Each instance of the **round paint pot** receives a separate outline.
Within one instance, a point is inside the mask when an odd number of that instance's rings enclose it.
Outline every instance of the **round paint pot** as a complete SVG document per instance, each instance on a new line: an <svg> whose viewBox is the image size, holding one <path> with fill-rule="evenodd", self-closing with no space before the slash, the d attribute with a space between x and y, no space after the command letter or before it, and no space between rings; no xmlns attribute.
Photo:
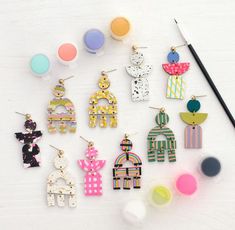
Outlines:
<svg viewBox="0 0 235 230"><path fill-rule="evenodd" d="M35 76L42 77L47 75L50 70L50 61L48 57L45 54L39 53L33 56L30 61L30 67L31 71Z"/></svg>
<svg viewBox="0 0 235 230"><path fill-rule="evenodd" d="M204 176L209 177L215 177L220 173L221 169L221 165L220 161L215 157L209 156L207 157L205 157L201 162L200 167L200 171Z"/></svg>
<svg viewBox="0 0 235 230"><path fill-rule="evenodd" d="M88 52L95 54L101 51L103 47L105 42L105 38L104 33L97 29L89 29L84 35L83 39L85 47L86 48Z"/></svg>
<svg viewBox="0 0 235 230"><path fill-rule="evenodd" d="M198 184L196 179L192 174L186 173L185 174L181 174L176 180L175 185L177 191L181 194L186 196L190 196L194 194L197 190L197 188Z"/></svg>
<svg viewBox="0 0 235 230"><path fill-rule="evenodd" d="M77 46L73 43L63 43L59 45L57 49L57 57L58 59L62 64L69 65L77 60L78 52Z"/></svg>
<svg viewBox="0 0 235 230"><path fill-rule="evenodd" d="M172 194L171 190L167 187L163 185L157 185L152 187L149 193L149 195L148 199L151 205L155 207L161 207L166 206L170 204L172 200Z"/></svg>
<svg viewBox="0 0 235 230"><path fill-rule="evenodd" d="M131 29L131 25L128 19L124 17L117 17L113 19L110 25L110 29L111 35L114 39L118 40L122 40L126 38L128 35Z"/></svg>

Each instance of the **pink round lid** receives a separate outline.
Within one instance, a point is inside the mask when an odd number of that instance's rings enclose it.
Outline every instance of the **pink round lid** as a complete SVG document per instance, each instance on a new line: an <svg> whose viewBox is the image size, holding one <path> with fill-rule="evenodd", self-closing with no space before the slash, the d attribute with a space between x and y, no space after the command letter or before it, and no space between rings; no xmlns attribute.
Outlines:
<svg viewBox="0 0 235 230"><path fill-rule="evenodd" d="M183 174L179 176L176 181L176 188L181 194L186 195L191 195L196 192L197 188L197 181L195 177L193 175L189 174Z"/></svg>
<svg viewBox="0 0 235 230"><path fill-rule="evenodd" d="M61 44L58 49L58 54L59 58L63 61L72 61L76 58L77 54L77 50L76 46L70 43L63 43L65 44Z"/></svg>

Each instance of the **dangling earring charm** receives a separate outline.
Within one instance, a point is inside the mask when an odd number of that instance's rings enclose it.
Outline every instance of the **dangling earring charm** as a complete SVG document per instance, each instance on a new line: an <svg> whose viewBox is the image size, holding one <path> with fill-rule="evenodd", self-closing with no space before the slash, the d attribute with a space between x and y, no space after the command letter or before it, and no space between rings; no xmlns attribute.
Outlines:
<svg viewBox="0 0 235 230"><path fill-rule="evenodd" d="M110 127L112 128L116 128L117 126L117 100L116 98L108 89L110 85L110 82L106 73L111 72L116 70L112 70L110 71L103 71L101 72L101 76L97 85L101 88L90 97L89 102L90 105L88 109L89 113L89 127L93 128L97 126L97 122L101 128L106 128L109 122ZM98 105L99 100L103 100L101 99L105 99L108 101L109 105L106 106ZM109 119L108 121L106 120Z"/></svg>
<svg viewBox="0 0 235 230"><path fill-rule="evenodd" d="M159 162L164 162L165 160L165 151L169 152L168 153L169 162L175 162L176 160L176 151L175 153L176 146L176 142L174 134L171 129L165 126L169 121L169 117L165 112L165 108L161 108L149 107L155 109L159 109L160 111L156 116L155 120L157 124L157 126L152 129L149 133L147 139L148 156L148 160L149 162L153 162L157 160ZM157 142L156 138L160 135L166 136L166 140L158 140Z"/></svg>
<svg viewBox="0 0 235 230"><path fill-rule="evenodd" d="M188 108L189 112L181 112L180 115L181 118L188 126L185 127L185 148L202 148L202 129L199 125L205 121L208 115L207 113L197 113L201 107L200 102L195 98L199 97L203 97L201 96L192 96L192 99L188 101L187 106L187 110Z"/></svg>
<svg viewBox="0 0 235 230"><path fill-rule="evenodd" d="M184 99L185 91L185 81L184 81L182 76L181 75L183 74L189 69L190 63L179 63L179 55L176 51L176 48L180 47L185 45L179 45L181 46L172 47L170 52L167 57L169 63L165 64L162 64L163 69L171 76L168 77L167 90L166 96L167 98L178 99Z"/></svg>
<svg viewBox="0 0 235 230"><path fill-rule="evenodd" d="M63 97L65 93L64 81L69 79L73 77L74 76L72 76L65 79L61 79L59 80L59 84L54 87L53 93L55 97L54 99L50 101L48 108L48 131L51 133L55 133L57 130L57 125L60 133L65 133L68 131L73 133L76 132L76 122L75 109L73 104L71 100ZM66 111L61 113L56 112L57 107L64 107Z"/></svg>
<svg viewBox="0 0 235 230"><path fill-rule="evenodd" d="M141 168L142 162L139 156L131 151L132 147L132 142L128 139L128 135L126 135L120 144L120 145L123 152L117 157L114 163L113 174L113 190L117 190L121 188L121 178L123 181L123 189L127 189L127 190L131 189L131 185L135 189L140 189L141 187L141 173L142 175ZM126 163L128 160L134 166L128 167L123 167L124 163Z"/></svg>
<svg viewBox="0 0 235 230"><path fill-rule="evenodd" d="M42 135L42 131L35 131L37 124L31 119L31 115L27 114L23 114L18 112L15 113L25 116L26 120L24 126L26 130L26 132L21 132L15 133L16 137L20 142L24 144L23 149L22 147L23 157L23 162L24 168L36 167L40 166L41 160L39 153L40 153L40 149L38 145L34 144L40 139Z"/></svg>
<svg viewBox="0 0 235 230"><path fill-rule="evenodd" d="M133 77L131 84L131 90L132 100L135 101L142 101L149 100L149 84L147 78L150 73L151 73L152 69L152 65L143 65L144 59L144 54L140 52L136 49L141 48L146 48L144 47L140 47L132 46L132 50L133 52L131 55L130 60L132 65L127 66L126 69L127 73L132 77Z"/></svg>
<svg viewBox="0 0 235 230"><path fill-rule="evenodd" d="M75 181L71 175L66 169L68 163L66 158L64 156L64 151L61 150L51 145L50 146L54 148L58 151L56 158L54 160L54 165L57 170L53 171L48 177L47 182L47 198L48 206L55 206L56 202L55 200L57 200L57 205L61 207L65 206L65 196L68 196L68 203L69 207L77 207L76 190ZM62 180L66 183L62 184L60 183L60 180Z"/></svg>
<svg viewBox="0 0 235 230"><path fill-rule="evenodd" d="M87 142L88 142L88 147L86 151L86 154L87 160L78 160L77 162L78 164L86 173L84 180L84 191L86 196L98 196L102 195L102 177L100 173L98 171L102 168L104 167L106 161L104 160L96 160L97 154L98 156L98 152L94 147L94 143L89 141L88 141L82 137L81 138Z"/></svg>

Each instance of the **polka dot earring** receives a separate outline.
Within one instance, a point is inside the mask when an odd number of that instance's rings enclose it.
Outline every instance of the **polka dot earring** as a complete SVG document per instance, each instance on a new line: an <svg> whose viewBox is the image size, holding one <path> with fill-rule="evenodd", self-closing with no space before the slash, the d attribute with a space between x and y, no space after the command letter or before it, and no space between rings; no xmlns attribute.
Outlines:
<svg viewBox="0 0 235 230"><path fill-rule="evenodd" d="M152 69L152 65L145 65L143 64L144 60L144 56L143 53L139 52L138 49L141 48L148 48L146 47L142 47L132 46L132 53L130 57L131 65L125 67L128 74L132 77L133 77L131 84L131 93L132 101L144 101L149 100L149 85L147 77L151 73Z"/></svg>
<svg viewBox="0 0 235 230"><path fill-rule="evenodd" d="M94 147L94 143L90 141L89 141L84 138L80 136L80 137L88 143L88 147L85 154L87 159L83 160L78 160L77 163L80 168L86 172L86 174L84 178L84 194L87 196L98 196L102 195L103 191L102 190L102 177L100 173L98 171L104 167L106 161L104 160L96 160L97 154L98 156L98 152Z"/></svg>

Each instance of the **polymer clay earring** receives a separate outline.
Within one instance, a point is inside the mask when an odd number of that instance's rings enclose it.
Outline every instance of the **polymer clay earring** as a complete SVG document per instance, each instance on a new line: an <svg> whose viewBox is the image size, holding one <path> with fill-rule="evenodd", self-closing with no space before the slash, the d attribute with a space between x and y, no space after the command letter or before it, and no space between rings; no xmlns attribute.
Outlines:
<svg viewBox="0 0 235 230"><path fill-rule="evenodd" d="M126 69L127 73L132 77L133 77L131 84L131 90L132 100L135 101L142 101L149 100L149 84L147 78L150 73L152 70L152 65L143 65L144 59L143 53L139 52L137 48L144 48L146 47L142 47L132 46L132 53L130 59L132 65L127 66Z"/></svg>
<svg viewBox="0 0 235 230"><path fill-rule="evenodd" d="M88 142L88 147L85 153L87 159L83 160L78 160L77 162L80 168L84 170L86 174L84 178L84 192L86 196L98 196L102 195L102 177L100 173L98 171L102 168L104 167L106 161L104 160L96 160L97 154L98 156L98 152L94 147L94 143L86 140L86 139L80 136L81 138L87 142Z"/></svg>
<svg viewBox="0 0 235 230"><path fill-rule="evenodd" d="M36 167L40 166L41 161L40 154L40 149L38 145L36 143L41 137L42 136L42 132L40 131L36 131L36 122L35 122L31 119L31 115L27 114L23 114L18 112L15 113L25 116L26 120L24 124L24 125L26 132L21 132L15 133L16 138L20 142L24 144L23 149L22 147L23 159L23 164L24 168Z"/></svg>
<svg viewBox="0 0 235 230"><path fill-rule="evenodd" d="M182 74L183 74L189 69L190 63L186 62L182 63L179 63L179 55L176 51L176 48L180 47L185 45L180 45L182 46L171 47L171 50L167 57L167 59L169 63L163 64L162 65L162 66L166 73L167 73L171 76L168 77L167 90L166 96L167 98L178 99L184 99L185 91L185 82L183 79Z"/></svg>
<svg viewBox="0 0 235 230"><path fill-rule="evenodd" d="M109 122L110 127L112 128L116 128L117 126L117 100L115 96L108 90L110 83L107 73L111 72L116 70L113 70L109 71L103 71L101 72L101 76L97 85L101 88L90 97L89 102L90 105L88 109L89 113L89 127L93 128L97 126L97 122L101 128L106 128ZM109 105L99 105L99 101L101 100L103 99L107 100L107 101ZM106 120L109 119L109 121Z"/></svg>
<svg viewBox="0 0 235 230"><path fill-rule="evenodd" d="M57 155L54 160L54 165L56 169L56 170L49 174L47 181L47 200L48 206L55 206L56 202L59 207L64 207L65 205L65 198L67 195L68 199L68 203L69 207L77 207L76 190L75 182L74 180L70 173L66 170L68 164L67 160L64 156L64 151L61 150L51 145L50 146L54 148L58 151Z"/></svg>
<svg viewBox="0 0 235 230"><path fill-rule="evenodd" d="M185 148L202 148L202 129L199 125L204 122L206 119L208 115L207 113L197 113L201 107L200 103L196 98L202 96L192 96L192 99L188 101L187 106L189 112L181 112L180 115L181 119L189 126L186 126L184 134L185 138L184 139L185 144Z"/></svg>
<svg viewBox="0 0 235 230"><path fill-rule="evenodd" d="M57 127L60 133L65 133L68 131L72 133L76 132L76 122L75 109L73 104L71 100L67 98L63 97L65 93L64 81L69 79L73 77L74 76L72 76L65 79L60 79L58 84L54 87L53 93L55 97L54 99L49 102L48 111L48 129L49 133L56 133L57 131ZM62 107L67 111L60 113L55 110L59 107Z"/></svg>
<svg viewBox="0 0 235 230"><path fill-rule="evenodd" d="M165 160L165 151L167 151L168 155L169 162L175 162L176 160L176 150L175 152L176 147L176 143L175 136L172 130L167 127L166 126L166 125L169 121L169 115L165 113L165 109L160 107L160 111L156 116L155 120L157 124L157 126L150 130L149 134L148 132L147 143L148 152L147 154L148 160L149 162L153 162L157 160L157 162L164 162ZM156 140L158 136L159 136L162 135L166 137L166 140ZM150 108L157 109L159 108L151 107Z"/></svg>
<svg viewBox="0 0 235 230"><path fill-rule="evenodd" d="M117 190L121 189L121 178L123 181L123 189L130 190L132 186L135 189L140 189L141 187L141 173L142 175L141 168L142 162L139 156L131 151L133 145L131 141L128 139L128 135L125 135L124 139L121 141L120 145L123 152L117 157L114 163L113 174L113 190ZM130 162L133 166L128 167L124 167L125 162Z"/></svg>

